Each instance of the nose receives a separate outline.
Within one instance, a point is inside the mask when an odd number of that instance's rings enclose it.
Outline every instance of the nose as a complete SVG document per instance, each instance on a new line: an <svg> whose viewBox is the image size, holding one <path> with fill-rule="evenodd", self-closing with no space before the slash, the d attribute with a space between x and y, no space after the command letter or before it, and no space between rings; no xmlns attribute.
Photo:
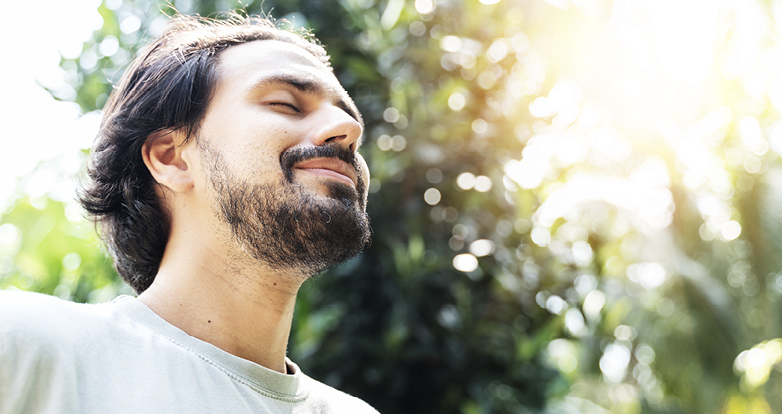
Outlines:
<svg viewBox="0 0 782 414"><path fill-rule="evenodd" d="M316 125L314 129L313 144L320 146L321 145L336 143L345 148L355 151L357 147L363 131L361 124L354 118L344 110L330 103L323 103L318 109L318 116L313 118Z"/></svg>

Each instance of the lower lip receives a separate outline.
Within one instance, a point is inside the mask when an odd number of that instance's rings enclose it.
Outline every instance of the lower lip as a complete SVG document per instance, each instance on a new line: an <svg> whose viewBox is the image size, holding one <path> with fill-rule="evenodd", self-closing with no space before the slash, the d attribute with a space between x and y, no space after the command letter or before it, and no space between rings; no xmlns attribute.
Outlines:
<svg viewBox="0 0 782 414"><path fill-rule="evenodd" d="M332 179L342 182L351 186L352 187L356 187L352 179L344 175L332 170L317 168L297 168L297 169L309 172L313 174Z"/></svg>

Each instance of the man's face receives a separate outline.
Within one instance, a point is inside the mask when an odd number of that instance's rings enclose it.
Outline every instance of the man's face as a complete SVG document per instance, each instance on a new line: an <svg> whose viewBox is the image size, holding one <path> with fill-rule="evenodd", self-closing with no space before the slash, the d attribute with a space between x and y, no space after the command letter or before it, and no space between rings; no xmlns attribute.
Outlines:
<svg viewBox="0 0 782 414"><path fill-rule="evenodd" d="M215 214L230 227L232 236L248 254L274 268L295 270L306 275L312 275L355 256L369 239L369 226L365 208L369 177L367 165L357 151L363 129L355 106L328 68L305 50L285 42L265 40L230 47L221 53L218 60L216 88L197 138Z"/></svg>

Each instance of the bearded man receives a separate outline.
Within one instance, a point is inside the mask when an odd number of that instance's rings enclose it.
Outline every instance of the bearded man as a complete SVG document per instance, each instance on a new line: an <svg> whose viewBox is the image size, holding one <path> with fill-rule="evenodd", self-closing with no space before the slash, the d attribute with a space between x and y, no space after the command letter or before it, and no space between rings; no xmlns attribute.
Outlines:
<svg viewBox="0 0 782 414"><path fill-rule="evenodd" d="M332 72L326 52L314 39L278 29L269 19L234 16L224 22L181 16L173 18L165 32L141 52L111 95L91 157L88 182L80 194L80 202L95 219L119 273L139 294L137 298L125 296L106 304L84 306L37 294L3 292L0 296L0 413L68 412L73 413L376 413L365 403L305 376L285 355L297 292L305 279L355 256L369 240L369 224L365 209L369 171L358 151L364 127L359 112Z"/></svg>

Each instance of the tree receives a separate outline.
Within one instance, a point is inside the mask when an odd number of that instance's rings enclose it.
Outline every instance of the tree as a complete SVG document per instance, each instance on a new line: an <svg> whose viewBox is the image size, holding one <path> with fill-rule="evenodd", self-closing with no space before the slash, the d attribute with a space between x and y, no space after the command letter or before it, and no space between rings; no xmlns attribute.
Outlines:
<svg viewBox="0 0 782 414"><path fill-rule="evenodd" d="M402 1L347 0L340 2L282 0L244 3L247 13L269 12L311 29L329 49L338 78L357 102L367 125L363 152L373 174L369 206L374 232L373 244L358 258L307 283L299 295L289 354L310 375L364 399L385 413L488 412L770 412L781 406L779 326L781 224L779 156L782 152L779 83L772 74L781 52L769 43L778 36L768 29L770 3L687 6L673 17L664 6L593 0L518 2ZM0 284L62 295L83 302L123 292L91 236L72 236L59 202L32 213L37 200L21 200L2 220L0 260ZM158 30L172 8L144 0L106 2L98 8L105 22L79 58L61 62L72 73L78 101L84 111L99 109L137 45ZM210 16L237 6L230 2L192 1L175 3L181 12ZM36 228L57 228L43 239L48 247L36 249Z"/></svg>

